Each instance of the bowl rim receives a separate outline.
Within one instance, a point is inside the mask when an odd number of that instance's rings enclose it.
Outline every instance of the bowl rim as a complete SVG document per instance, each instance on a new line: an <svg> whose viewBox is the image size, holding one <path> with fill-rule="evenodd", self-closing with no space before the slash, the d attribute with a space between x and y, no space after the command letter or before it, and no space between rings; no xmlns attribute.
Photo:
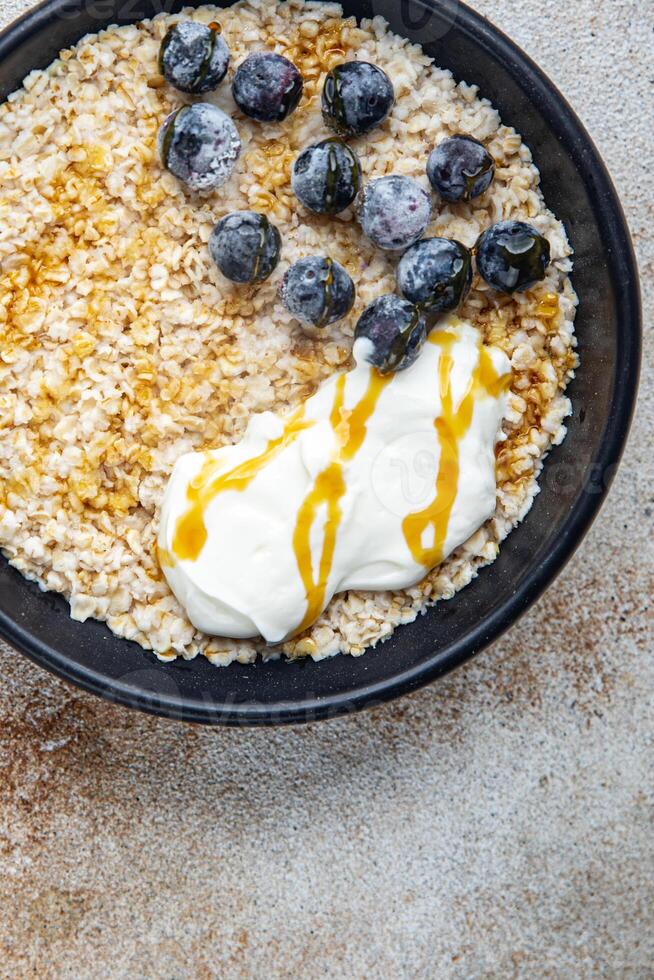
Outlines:
<svg viewBox="0 0 654 980"><path fill-rule="evenodd" d="M39 665L76 686L111 701L152 714L190 722L241 726L293 724L329 718L380 704L420 688L474 656L513 625L555 579L580 544L604 502L626 443L636 402L642 348L642 311L637 263L625 215L607 169L591 137L564 96L539 67L517 44L480 14L457 0L456 26L504 66L528 94L540 114L560 136L567 152L591 176L585 182L594 211L600 214L608 246L618 267L616 277L622 284L617 312L623 325L620 366L622 383L615 388L602 442L594 461L609 475L598 494L581 494L569 513L561 533L541 564L529 570L517 591L461 639L415 666L391 677L330 696L273 704L244 703L200 704L175 695L140 691L77 662L35 637L11 617L0 610L0 637ZM44 0L8 24L0 33L0 62L22 41L43 31L64 5L68 15L84 7L84 0ZM446 5L449 0L418 0L433 10Z"/></svg>

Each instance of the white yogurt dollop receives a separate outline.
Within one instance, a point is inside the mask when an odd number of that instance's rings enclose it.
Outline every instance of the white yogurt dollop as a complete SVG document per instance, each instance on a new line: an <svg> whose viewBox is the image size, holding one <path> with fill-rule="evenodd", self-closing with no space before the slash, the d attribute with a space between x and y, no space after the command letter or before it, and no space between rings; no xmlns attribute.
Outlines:
<svg viewBox="0 0 654 980"><path fill-rule="evenodd" d="M401 589L412 586L464 541L494 512L496 501L494 450L505 411L510 364L502 350L482 346L476 329L454 317L434 330L414 364L404 371L382 377L364 361L366 340L355 344L356 367L351 372L330 378L294 413L283 418L267 411L252 418L240 443L204 453L186 454L176 463L163 500L158 550L166 579L195 627L207 633L237 638L263 636L270 643L278 642L311 625L335 593L348 589L369 590Z"/></svg>

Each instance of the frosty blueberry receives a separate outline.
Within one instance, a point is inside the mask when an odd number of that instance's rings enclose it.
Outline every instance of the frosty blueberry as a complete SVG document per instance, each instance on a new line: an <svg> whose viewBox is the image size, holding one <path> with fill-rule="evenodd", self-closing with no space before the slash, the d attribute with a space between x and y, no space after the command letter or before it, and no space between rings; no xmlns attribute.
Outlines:
<svg viewBox="0 0 654 980"><path fill-rule="evenodd" d="M183 92L193 94L201 94L215 89L224 78L228 67L230 55L229 48L220 33L220 25L212 22L209 26L190 20L176 24L169 29L162 41L159 54L159 68L166 80L177 89Z"/></svg>
<svg viewBox="0 0 654 980"><path fill-rule="evenodd" d="M407 368L415 361L425 341L427 334L427 323L423 313L414 305L394 294L387 294L379 297L369 304L363 312L356 325L354 337L356 342L365 338L366 343L357 345L356 353L383 374Z"/></svg>
<svg viewBox="0 0 654 980"><path fill-rule="evenodd" d="M336 214L346 209L355 199L361 183L361 167L357 156L346 144L333 137L308 147L300 153L293 166L292 179L292 187L299 200L310 210L316 213Z"/></svg>
<svg viewBox="0 0 654 980"><path fill-rule="evenodd" d="M160 155L164 166L193 190L210 190L223 184L230 176L241 149L241 142L236 127L230 117L220 109L208 103L197 103L179 108L165 120L159 132L158 142Z"/></svg>
<svg viewBox="0 0 654 980"><path fill-rule="evenodd" d="M344 63L333 68L328 74L324 84L322 96L322 111L324 120L339 136L350 137L365 134L383 122L389 114L393 106L395 98L392 82L386 73L376 65L365 62L352 61Z"/></svg>
<svg viewBox="0 0 654 980"><path fill-rule="evenodd" d="M427 165L427 175L433 187L446 202L469 201L487 190L493 179L495 171L495 160L481 143L473 138L465 135L457 135L442 142L430 153Z"/></svg>
<svg viewBox="0 0 654 980"><path fill-rule="evenodd" d="M424 233L431 218L431 202L428 194L415 179L400 175L390 175L369 182L364 191L362 204L360 210L360 220L364 232L372 242L380 248L387 250L397 250L406 248L420 239Z"/></svg>
<svg viewBox="0 0 654 980"><path fill-rule="evenodd" d="M235 102L244 114L253 119L264 122L280 122L293 112L299 103L303 90L303 79L297 67L288 59L275 53L267 52L255 52L247 57L238 68L235 74L232 87L232 92Z"/></svg>
<svg viewBox="0 0 654 980"><path fill-rule="evenodd" d="M430 315L436 315L456 309L468 293L472 282L472 264L470 251L458 241L437 237L425 239L411 246L403 255L397 268L397 281L399 289L409 302L420 305L424 312Z"/></svg>
<svg viewBox="0 0 654 980"><path fill-rule="evenodd" d="M306 325L321 328L344 317L352 308L355 296L354 284L346 270L336 261L324 256L312 256L301 259L289 268L280 284L279 293L281 300L292 315Z"/></svg>
<svg viewBox="0 0 654 980"><path fill-rule="evenodd" d="M270 222L266 216L255 212L237 211L229 214L222 218L215 227L210 237L208 245L211 257L225 277L237 283L253 283L260 282L268 278L278 264L281 248L281 237L277 228Z"/></svg>
<svg viewBox="0 0 654 980"><path fill-rule="evenodd" d="M510 293L517 291L523 291L543 279L550 260L550 246L548 240L529 224L521 221L503 221L488 228L480 237L477 243L476 261L479 274L493 288L501 292Z"/></svg>

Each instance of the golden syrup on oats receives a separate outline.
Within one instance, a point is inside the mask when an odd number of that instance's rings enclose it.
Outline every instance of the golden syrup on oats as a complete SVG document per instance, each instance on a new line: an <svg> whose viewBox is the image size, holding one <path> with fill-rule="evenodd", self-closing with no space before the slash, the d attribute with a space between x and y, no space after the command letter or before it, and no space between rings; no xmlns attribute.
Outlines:
<svg viewBox="0 0 654 980"><path fill-rule="evenodd" d="M106 179L111 170L111 150L93 142L67 147L69 159L51 178L42 195L50 204L51 214L40 223L39 236L11 258L15 267L0 277L0 315L4 360L30 351L36 371L48 368L57 380L42 379L26 427L29 434L29 461L16 472L16 492L20 495L30 491L30 481L44 476L52 453L54 427L76 401L81 388L87 387L97 344L113 336L118 325L136 353L123 364L125 387L119 394L119 407L107 416L108 429L94 432L68 476L60 479L54 497L62 496L62 504L93 522L107 512L119 518L139 508L139 484L153 468L153 457L146 447L155 448L162 437L151 421L165 404L164 394L175 379L158 378L157 346L159 329L147 279L130 283L129 303L134 309L117 322L113 299L115 286L139 264L152 267L165 245L155 209L167 198L160 184L153 180L149 168L154 156L156 131L168 108L164 96L157 96L155 113L145 118L147 132L134 149L136 161L143 166L134 183L135 197L128 234L116 235L121 205L108 190ZM99 267L90 272L87 291L79 290L80 326L43 355L37 355L44 338L37 322L72 282L69 259L81 252L96 267L96 246L104 249L109 239L111 248L100 255ZM201 402L210 418L206 430L214 446L221 436L212 420L224 413L226 398L217 387L206 405L206 392L194 375L174 410L176 418L197 410ZM236 342L226 335L221 353L227 354ZM11 207L11 190L4 203Z"/></svg>
<svg viewBox="0 0 654 980"><path fill-rule="evenodd" d="M546 319L553 319L557 317L559 313L559 297L557 293L549 292L541 296L538 301L535 311L537 316Z"/></svg>

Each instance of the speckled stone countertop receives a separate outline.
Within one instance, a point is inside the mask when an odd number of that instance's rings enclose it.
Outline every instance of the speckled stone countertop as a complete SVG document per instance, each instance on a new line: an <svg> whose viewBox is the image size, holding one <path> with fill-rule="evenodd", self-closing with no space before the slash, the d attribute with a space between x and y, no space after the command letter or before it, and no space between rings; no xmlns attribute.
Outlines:
<svg viewBox="0 0 654 980"><path fill-rule="evenodd" d="M654 978L654 669L651 597L654 587L654 391L651 344L646 343L639 409L624 462L599 520L553 590L504 638L444 681L388 706L342 720L305 728L266 731L202 730L141 715L97 700L61 683L0 643L0 977L55 978L409 977L460 978ZM649 328L653 309L652 107L654 6L641 0L581 0L563 7L552 0L475 0L474 5L520 43L553 78L587 124L616 179L639 253ZM7 22L29 2L1 0L0 20Z"/></svg>

